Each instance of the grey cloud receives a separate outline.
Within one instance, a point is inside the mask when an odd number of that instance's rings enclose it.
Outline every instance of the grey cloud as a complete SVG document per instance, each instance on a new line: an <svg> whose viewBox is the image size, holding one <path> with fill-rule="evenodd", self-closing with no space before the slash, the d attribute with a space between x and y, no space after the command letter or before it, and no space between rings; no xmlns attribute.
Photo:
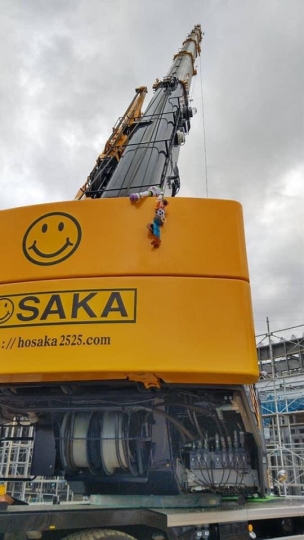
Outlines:
<svg viewBox="0 0 304 540"><path fill-rule="evenodd" d="M298 324L304 317L301 299L304 294L303 200L304 189L299 188L294 198L287 195L291 176L303 166L304 128L303 36L304 10L303 0L254 0L179 0L153 1L125 0L9 1L2 1L1 37L2 65L0 83L0 167L0 208L58 200L71 199L85 180L119 116L124 112L133 96L135 87L143 84L149 87L148 101L155 78L165 76L173 56L194 24L201 23L205 33L200 60L203 86L209 196L237 200L243 203L257 332L264 330L267 315L286 327L287 320ZM200 69L191 96L198 111L180 158L182 185L181 194L185 196L206 196Z"/></svg>

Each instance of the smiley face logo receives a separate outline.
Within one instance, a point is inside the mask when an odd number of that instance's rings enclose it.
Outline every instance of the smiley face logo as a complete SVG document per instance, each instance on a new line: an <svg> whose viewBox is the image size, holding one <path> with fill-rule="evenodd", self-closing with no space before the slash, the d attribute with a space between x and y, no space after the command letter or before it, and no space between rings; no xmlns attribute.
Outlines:
<svg viewBox="0 0 304 540"><path fill-rule="evenodd" d="M0 299L0 324L4 323L10 319L14 311L14 305L12 301L8 298L3 297L1 298Z"/></svg>
<svg viewBox="0 0 304 540"><path fill-rule="evenodd" d="M31 262L38 265L47 266L57 264L63 261L72 255L77 249L80 243L82 234L80 225L74 217L64 212L51 212L40 217L31 224L24 235L22 246L25 257Z"/></svg>

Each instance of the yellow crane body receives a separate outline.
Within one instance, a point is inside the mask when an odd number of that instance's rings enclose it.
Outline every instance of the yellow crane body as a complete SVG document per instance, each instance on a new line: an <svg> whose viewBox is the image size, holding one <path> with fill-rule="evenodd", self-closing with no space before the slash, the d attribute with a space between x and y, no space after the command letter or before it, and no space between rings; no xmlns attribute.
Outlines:
<svg viewBox="0 0 304 540"><path fill-rule="evenodd" d="M150 242L150 233L146 226L153 214L155 202L151 197L134 206L127 198L63 202L5 210L0 213L0 247L3 261L0 271L0 376L2 382L21 382L126 379L143 381L146 386L158 386L159 381L175 383L238 384L251 383L258 377L241 205L233 201L169 198L168 219L162 230L163 240L161 249L155 250Z"/></svg>
<svg viewBox="0 0 304 540"><path fill-rule="evenodd" d="M140 495L175 496L175 504L179 505L179 495L207 497L218 493L222 496L265 496L265 459L259 426L257 401L242 386L258 380L258 370L241 204L234 201L175 197L180 189L178 162L180 149L186 142L196 110L190 106L189 91L203 34L200 25L195 25L174 58L167 75L153 85L153 96L143 114L141 109L146 87L140 87L126 112L115 127L87 180L76 196L78 200L17 208L0 212L0 428L11 422L34 427L34 444L31 466L31 476L65 476L73 492L84 495L129 496Z"/></svg>

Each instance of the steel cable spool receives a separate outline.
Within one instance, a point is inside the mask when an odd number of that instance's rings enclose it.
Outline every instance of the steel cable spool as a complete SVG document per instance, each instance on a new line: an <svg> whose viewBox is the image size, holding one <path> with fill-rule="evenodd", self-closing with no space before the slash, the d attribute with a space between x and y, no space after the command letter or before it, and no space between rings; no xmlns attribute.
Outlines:
<svg viewBox="0 0 304 540"><path fill-rule="evenodd" d="M88 427L87 450L87 454L88 466L91 474L95 476L100 475L103 473L100 451L100 439L102 416L100 413L93 412L90 416L89 421Z"/></svg>
<svg viewBox="0 0 304 540"><path fill-rule="evenodd" d="M117 472L124 473L128 472L134 477L145 474L150 460L150 449L146 445L145 436L142 432L143 423L135 412L112 411L106 411L101 413L97 412L87 413L75 413L69 412L64 415L60 430L60 456L63 467L67 474L73 475L80 470L88 469L93 476L111 476Z"/></svg>
<svg viewBox="0 0 304 540"><path fill-rule="evenodd" d="M102 420L102 427L100 435L100 452L103 469L106 475L109 476L113 474L118 467L124 470L128 470L127 450L123 434L124 414L121 412L104 412Z"/></svg>
<svg viewBox="0 0 304 540"><path fill-rule="evenodd" d="M61 426L60 435L60 448L61 460L65 470L70 474L83 468L88 468L87 449L87 436L90 414L91 413L66 413Z"/></svg>

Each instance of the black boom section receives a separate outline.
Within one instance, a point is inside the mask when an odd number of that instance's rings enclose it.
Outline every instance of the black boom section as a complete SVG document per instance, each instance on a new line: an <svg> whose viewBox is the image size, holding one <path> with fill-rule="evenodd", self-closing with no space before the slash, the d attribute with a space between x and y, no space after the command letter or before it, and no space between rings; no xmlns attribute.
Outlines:
<svg viewBox="0 0 304 540"><path fill-rule="evenodd" d="M160 83L146 111L137 125L118 165L101 196L106 197L127 197L130 193L143 191L153 185L164 186L166 177L176 176L176 168L179 149L179 141L177 135L179 128L184 134L188 127L182 112L186 109L185 104L183 86L177 78L173 77Z"/></svg>

